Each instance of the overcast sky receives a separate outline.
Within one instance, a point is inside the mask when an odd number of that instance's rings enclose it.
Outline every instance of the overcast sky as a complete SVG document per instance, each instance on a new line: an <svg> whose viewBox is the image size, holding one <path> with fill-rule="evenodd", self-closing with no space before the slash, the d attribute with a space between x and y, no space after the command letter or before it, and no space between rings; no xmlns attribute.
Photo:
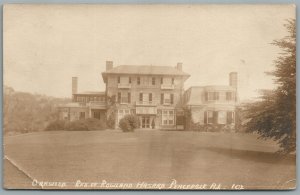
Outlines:
<svg viewBox="0 0 300 195"><path fill-rule="evenodd" d="M257 89L270 89L274 87L272 77L267 76L263 73L274 69L273 61L281 50L270 44L272 40L282 38L287 33L283 25L286 19L295 18L295 7L291 5L259 5L230 5L222 6L212 5L208 6L192 5L120 6L70 5L66 6L58 5L47 6L39 5L9 5L4 8L4 84L12 87L16 90L49 95L59 97L71 97L71 76L79 76L79 91L87 91L91 90L100 91L106 90L100 73L105 70L105 60L113 60L115 65L159 65L176 66L177 62L183 62L183 70L192 76L185 82L185 89L191 86L214 85L228 85L228 72L237 71L239 79L239 94L241 101L257 96Z"/></svg>

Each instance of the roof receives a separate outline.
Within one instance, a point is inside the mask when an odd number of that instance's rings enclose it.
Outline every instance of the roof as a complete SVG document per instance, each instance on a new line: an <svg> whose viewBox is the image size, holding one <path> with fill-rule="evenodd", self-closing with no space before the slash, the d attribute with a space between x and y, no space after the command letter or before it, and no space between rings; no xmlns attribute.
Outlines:
<svg viewBox="0 0 300 195"><path fill-rule="evenodd" d="M182 71L177 69L176 67L166 66L162 66L142 65L120 65L102 73L103 79L105 80L106 75L111 74L130 74L149 75L163 75L182 76L188 78L190 75Z"/></svg>
<svg viewBox="0 0 300 195"><path fill-rule="evenodd" d="M193 86L186 90L187 96L186 105L195 105L195 106L199 105L203 105L203 93L207 92L205 91L216 90L220 91L223 90L235 90L237 89L233 87L228 85L210 85L208 86Z"/></svg>
<svg viewBox="0 0 300 195"><path fill-rule="evenodd" d="M85 92L80 92L74 94L76 95L105 95L105 92L101 91L83 91Z"/></svg>
<svg viewBox="0 0 300 195"><path fill-rule="evenodd" d="M202 105L203 103L202 97L205 89L203 88L205 87L191 87L187 90L188 96L188 98L186 104L189 105Z"/></svg>

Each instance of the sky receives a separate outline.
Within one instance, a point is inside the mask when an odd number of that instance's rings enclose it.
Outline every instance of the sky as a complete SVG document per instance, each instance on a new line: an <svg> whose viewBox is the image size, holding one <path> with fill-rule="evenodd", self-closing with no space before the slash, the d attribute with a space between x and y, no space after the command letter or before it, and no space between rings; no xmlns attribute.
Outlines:
<svg viewBox="0 0 300 195"><path fill-rule="evenodd" d="M115 65L153 65L176 66L177 62L183 62L183 70L191 75L185 83L186 89L192 86L215 85L228 85L229 72L238 71L238 91L240 100L247 100L257 97L259 89L271 89L275 87L272 76L267 76L264 72L274 70L273 62L278 56L281 51L275 46L271 44L274 39L279 39L287 35L287 31L283 25L287 19L295 18L295 6L290 5L131 5L4 5L3 40L4 84L13 88L18 91L42 94L57 97L71 97L71 76L78 76L79 91L104 91L105 87L101 74L105 69L105 62L110 59Z"/></svg>

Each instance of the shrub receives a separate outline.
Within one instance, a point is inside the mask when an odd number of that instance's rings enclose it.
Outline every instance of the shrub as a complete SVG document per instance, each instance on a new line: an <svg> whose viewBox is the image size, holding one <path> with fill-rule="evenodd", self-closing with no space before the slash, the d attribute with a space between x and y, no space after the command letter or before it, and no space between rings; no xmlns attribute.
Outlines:
<svg viewBox="0 0 300 195"><path fill-rule="evenodd" d="M45 130L48 131L60 130L79 131L86 131L99 130L103 130L106 128L106 124L99 120L94 118L87 118L89 119L85 119L68 122L68 121L61 120L57 120L53 122L49 123Z"/></svg>
<svg viewBox="0 0 300 195"><path fill-rule="evenodd" d="M45 130L48 131L63 130L65 129L66 121L62 120L57 120L52 122L51 122L46 126Z"/></svg>
<svg viewBox="0 0 300 195"><path fill-rule="evenodd" d="M77 121L73 121L66 124L65 129L65 130L74 131L87 131L89 130L87 125L85 121L86 120L75 120Z"/></svg>
<svg viewBox="0 0 300 195"><path fill-rule="evenodd" d="M136 115L128 114L130 115L126 115L120 120L119 124L120 128L124 131L122 132L133 132L134 130L135 129L139 127L139 119Z"/></svg>
<svg viewBox="0 0 300 195"><path fill-rule="evenodd" d="M88 130L101 130L106 129L106 124L98 119L92 118L87 118L89 119L84 119L83 122L88 128Z"/></svg>

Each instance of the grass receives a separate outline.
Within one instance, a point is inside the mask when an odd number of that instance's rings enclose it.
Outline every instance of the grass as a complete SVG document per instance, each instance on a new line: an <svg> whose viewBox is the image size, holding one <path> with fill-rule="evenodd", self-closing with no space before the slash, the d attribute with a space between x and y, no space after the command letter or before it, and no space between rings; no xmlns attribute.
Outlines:
<svg viewBox="0 0 300 195"><path fill-rule="evenodd" d="M143 131L137 131L133 133L124 133L114 130L105 131L86 131L70 132L64 131L44 132L4 137L4 145L5 156L9 159L4 161L5 173L4 171L5 188L16 188L20 187L32 188L32 178L41 181L58 181L69 182L68 188L73 188L73 183L77 180L84 182L99 182L103 180L114 183L126 182L136 184L137 182L169 184L175 179L178 184L221 184L223 188L229 189L234 184L242 185L247 189L278 189L294 187L294 182L286 183L294 179L296 170L294 157L284 157L273 154L279 147L272 141L257 140L256 135L227 133L206 133L178 131L159 131L155 130Z"/></svg>

